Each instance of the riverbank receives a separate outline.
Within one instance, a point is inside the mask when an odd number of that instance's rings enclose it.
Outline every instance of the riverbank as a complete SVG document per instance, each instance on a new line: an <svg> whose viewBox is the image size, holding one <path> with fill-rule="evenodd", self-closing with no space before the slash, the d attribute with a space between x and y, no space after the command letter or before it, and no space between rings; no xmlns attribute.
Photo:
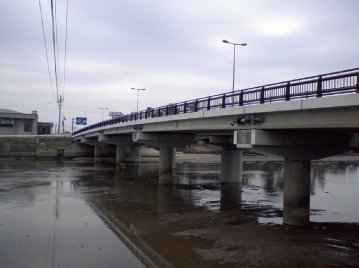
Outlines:
<svg viewBox="0 0 359 268"><path fill-rule="evenodd" d="M93 157L93 148L86 146L72 143L72 137L67 136L42 135L44 136L21 136L23 137L0 136L0 158L7 159L31 159L42 160L71 159L75 157Z"/></svg>

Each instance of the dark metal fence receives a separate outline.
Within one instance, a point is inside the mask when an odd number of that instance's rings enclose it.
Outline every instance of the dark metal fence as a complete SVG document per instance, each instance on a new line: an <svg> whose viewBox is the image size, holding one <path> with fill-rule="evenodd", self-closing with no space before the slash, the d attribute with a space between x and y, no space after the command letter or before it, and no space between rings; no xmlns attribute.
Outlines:
<svg viewBox="0 0 359 268"><path fill-rule="evenodd" d="M196 112L198 111L220 109L228 107L235 107L256 104L261 104L282 101L288 101L296 99L315 98L332 95L355 93L359 93L359 68L347 70L314 76L255 87L196 99L167 105L155 108L149 108L145 110L125 115L119 118L99 122L76 131L72 134L75 135L93 129L119 123L143 119L167 116L171 115Z"/></svg>

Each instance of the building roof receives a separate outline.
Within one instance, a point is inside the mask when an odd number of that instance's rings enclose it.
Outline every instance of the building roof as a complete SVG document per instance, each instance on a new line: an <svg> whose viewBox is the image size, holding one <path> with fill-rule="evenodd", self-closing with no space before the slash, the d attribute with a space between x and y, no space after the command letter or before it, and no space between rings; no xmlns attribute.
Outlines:
<svg viewBox="0 0 359 268"><path fill-rule="evenodd" d="M23 113L15 111L10 109L6 109L0 108L0 115L1 117L23 119L30 119L37 120L38 116L37 112L35 111L34 111L30 114Z"/></svg>
<svg viewBox="0 0 359 268"><path fill-rule="evenodd" d="M15 114L13 113L17 114L21 114L22 113L13 110L0 108L0 113L10 113Z"/></svg>

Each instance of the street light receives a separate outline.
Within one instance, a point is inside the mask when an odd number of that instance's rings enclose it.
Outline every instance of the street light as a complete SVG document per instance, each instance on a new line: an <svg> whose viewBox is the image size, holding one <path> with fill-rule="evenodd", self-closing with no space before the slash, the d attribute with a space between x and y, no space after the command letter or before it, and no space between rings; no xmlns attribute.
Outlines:
<svg viewBox="0 0 359 268"><path fill-rule="evenodd" d="M234 43L226 40L222 40L223 43L225 43L233 45L234 50L233 67L233 75L232 88L232 92L234 92L235 76L235 51L236 51L235 49L237 45L242 46L247 46L247 43Z"/></svg>
<svg viewBox="0 0 359 268"><path fill-rule="evenodd" d="M102 111L102 122L104 119L104 111L110 109L106 107L101 107L97 109L103 110Z"/></svg>
<svg viewBox="0 0 359 268"><path fill-rule="evenodd" d="M139 100L139 91L142 90L143 91L147 89L142 89L130 88L133 90L137 90L137 112L138 114Z"/></svg>

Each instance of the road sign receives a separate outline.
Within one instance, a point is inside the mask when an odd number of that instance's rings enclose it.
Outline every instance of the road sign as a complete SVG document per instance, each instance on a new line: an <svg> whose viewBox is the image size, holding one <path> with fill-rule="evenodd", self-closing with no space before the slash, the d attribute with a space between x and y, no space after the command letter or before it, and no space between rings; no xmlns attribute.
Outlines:
<svg viewBox="0 0 359 268"><path fill-rule="evenodd" d="M87 118L83 117L76 117L76 125L87 125Z"/></svg>

